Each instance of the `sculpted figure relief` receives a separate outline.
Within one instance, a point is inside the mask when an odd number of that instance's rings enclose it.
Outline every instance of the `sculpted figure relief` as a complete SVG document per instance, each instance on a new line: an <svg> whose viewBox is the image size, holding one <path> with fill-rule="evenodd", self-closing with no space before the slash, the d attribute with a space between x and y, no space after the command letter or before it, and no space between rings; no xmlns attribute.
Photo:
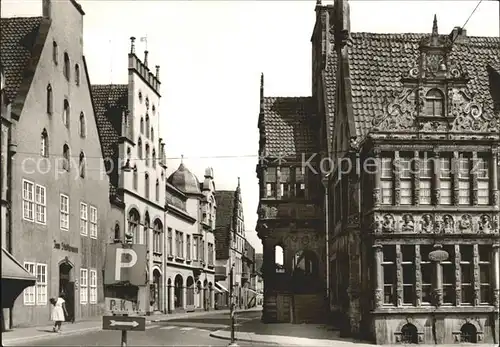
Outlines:
<svg viewBox="0 0 500 347"><path fill-rule="evenodd" d="M460 220L458 226L460 230L460 232L465 233L463 232L468 233L472 232L472 219L470 215L466 214L467 215L463 215Z"/></svg>
<svg viewBox="0 0 500 347"><path fill-rule="evenodd" d="M421 228L422 232L428 233L432 233L433 231L433 224L432 217L430 214L426 214L422 216L421 224Z"/></svg>
<svg viewBox="0 0 500 347"><path fill-rule="evenodd" d="M394 232L394 225L395 223L393 215L387 214L385 216L384 214L382 225L382 231L385 232Z"/></svg>
<svg viewBox="0 0 500 347"><path fill-rule="evenodd" d="M404 214L402 220L402 226L401 231L404 232L413 232L414 230L414 222L413 217L409 214Z"/></svg>
<svg viewBox="0 0 500 347"><path fill-rule="evenodd" d="M443 226L442 224L443 232L446 233L453 233L454 231L454 224L453 217L449 215L445 215L444 217L443 215Z"/></svg>
<svg viewBox="0 0 500 347"><path fill-rule="evenodd" d="M479 224L479 232L488 234L492 232L492 226L491 217L487 215L483 215L480 217Z"/></svg>

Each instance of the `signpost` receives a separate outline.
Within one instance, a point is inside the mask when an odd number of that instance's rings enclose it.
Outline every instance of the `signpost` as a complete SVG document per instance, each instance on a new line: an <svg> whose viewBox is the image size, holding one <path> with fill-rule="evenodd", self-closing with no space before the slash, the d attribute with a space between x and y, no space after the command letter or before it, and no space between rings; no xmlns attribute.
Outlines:
<svg viewBox="0 0 500 347"><path fill-rule="evenodd" d="M147 284L146 275L146 245L141 245L131 244L129 239L127 244L108 244L106 251L104 282L108 293L105 299L106 310L113 315L103 316L102 330L121 330L121 347L127 346L127 331L145 331L146 318L138 316L140 309L138 295L139 286L143 286Z"/></svg>

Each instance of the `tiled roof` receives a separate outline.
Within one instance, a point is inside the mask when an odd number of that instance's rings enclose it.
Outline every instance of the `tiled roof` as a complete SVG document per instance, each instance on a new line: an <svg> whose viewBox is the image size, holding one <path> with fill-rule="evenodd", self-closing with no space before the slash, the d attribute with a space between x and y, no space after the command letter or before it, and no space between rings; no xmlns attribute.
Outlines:
<svg viewBox="0 0 500 347"><path fill-rule="evenodd" d="M0 61L4 70L5 78L5 91L8 98L12 103L16 97L24 76L23 72L32 56L33 48L39 32L40 25L42 21L42 17L17 17L13 18L0 18Z"/></svg>
<svg viewBox="0 0 500 347"><path fill-rule="evenodd" d="M235 205L235 191L215 191L215 200L217 205L216 214L216 227L214 235L215 235L216 249L216 259L227 259L229 255L230 232Z"/></svg>
<svg viewBox="0 0 500 347"><path fill-rule="evenodd" d="M118 150L118 139L121 133L122 111L127 109L128 105L128 85L92 85L91 87L94 104L97 123L104 158L112 158L114 163L113 171L109 173L110 183L110 195L113 196L116 194L118 185L118 170L117 166Z"/></svg>
<svg viewBox="0 0 500 347"><path fill-rule="evenodd" d="M324 75L324 80L322 81L324 90L326 91L324 94L326 107L325 111L327 114L326 120L327 124L327 129L329 130L328 137L328 141L329 149L333 149L333 138L332 136L334 128L335 110L335 93L327 92L332 90L335 91L336 89L336 79L337 63L328 65ZM334 50L331 54L334 61L336 60L336 53Z"/></svg>
<svg viewBox="0 0 500 347"><path fill-rule="evenodd" d="M314 131L312 127L313 101L311 97L264 97L264 110L261 133L265 136L265 143L263 151L267 157L281 157L296 156L300 157L302 153L307 154L315 152Z"/></svg>
<svg viewBox="0 0 500 347"><path fill-rule="evenodd" d="M401 79L402 75L407 73L412 65L416 62L420 54L419 45L421 40L431 34L389 34L367 33L351 33L351 41L348 45L349 67L352 89L352 102L353 114L356 127L356 136L361 137L367 134L371 127L373 118L382 114L385 106L394 99L394 93L400 92L403 86ZM476 96L476 101L482 104L485 112L493 110L492 92L490 91L488 67L490 65L498 71L500 66L500 37L469 37L455 41L449 59L458 62L471 79L467 86L469 92ZM335 85L329 85L327 91L328 95L335 95ZM336 59L333 55L329 62L329 66L336 66Z"/></svg>

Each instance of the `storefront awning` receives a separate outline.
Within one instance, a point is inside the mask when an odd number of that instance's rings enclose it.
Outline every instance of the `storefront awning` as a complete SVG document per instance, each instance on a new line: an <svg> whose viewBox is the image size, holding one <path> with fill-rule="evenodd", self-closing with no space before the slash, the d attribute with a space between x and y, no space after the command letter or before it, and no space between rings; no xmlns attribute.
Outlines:
<svg viewBox="0 0 500 347"><path fill-rule="evenodd" d="M215 287L222 291L229 292L224 286L217 282L215 282Z"/></svg>
<svg viewBox="0 0 500 347"><path fill-rule="evenodd" d="M2 259L1 274L2 286L1 290L2 302L2 308L8 308L12 307L14 302L24 289L35 284L37 279L27 271L9 252L2 248Z"/></svg>

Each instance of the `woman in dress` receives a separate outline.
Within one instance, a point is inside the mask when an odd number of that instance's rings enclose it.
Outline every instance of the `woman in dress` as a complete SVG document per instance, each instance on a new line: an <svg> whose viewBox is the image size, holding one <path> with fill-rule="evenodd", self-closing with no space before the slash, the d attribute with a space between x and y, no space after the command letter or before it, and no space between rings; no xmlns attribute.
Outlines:
<svg viewBox="0 0 500 347"><path fill-rule="evenodd" d="M63 321L65 321L65 316L67 316L67 312L65 304L65 301L63 297L63 294L61 293L55 302L53 306L51 317L51 320L54 321L54 325L53 330L55 332L60 332L61 330L61 326Z"/></svg>

